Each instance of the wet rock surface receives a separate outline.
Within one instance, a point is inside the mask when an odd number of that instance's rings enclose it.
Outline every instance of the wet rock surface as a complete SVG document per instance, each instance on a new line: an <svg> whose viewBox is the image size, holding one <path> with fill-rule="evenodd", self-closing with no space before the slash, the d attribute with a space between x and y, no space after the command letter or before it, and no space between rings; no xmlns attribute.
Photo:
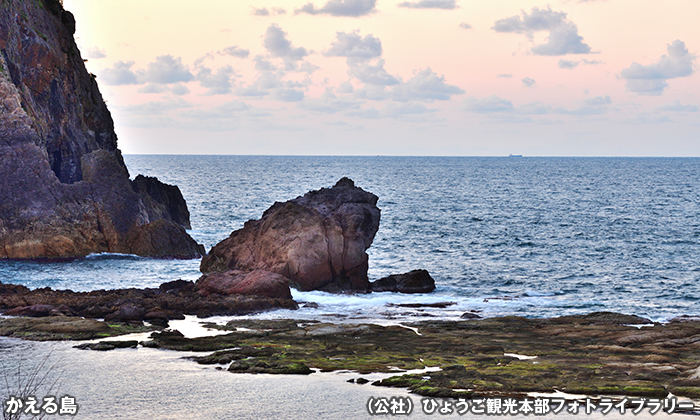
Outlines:
<svg viewBox="0 0 700 420"><path fill-rule="evenodd" d="M84 316L90 318L102 318L109 322L140 322L145 320L158 325L167 325L167 321L173 319L183 319L185 314L196 315L202 317L217 315L237 315L254 313L277 308L297 309L297 304L289 297L278 298L252 294L240 294L224 295L213 293L204 294L199 292L193 282L179 280L165 283L159 288L100 290L88 292L75 292L68 290L53 290L49 288L30 290L23 286L0 283L0 312L10 315L39 316L56 315Z"/></svg>
<svg viewBox="0 0 700 420"><path fill-rule="evenodd" d="M227 238L212 248L201 264L201 271L206 275L234 270L248 272L255 270L264 270L289 278L290 285L300 290L322 290L331 292L352 291L365 292L369 290L367 250L371 244L379 227L380 211L376 206L378 197L355 186L353 181L343 177L331 188L324 188L283 203L278 202L265 211L261 219L246 222L243 228L234 232Z"/></svg>
<svg viewBox="0 0 700 420"><path fill-rule="evenodd" d="M427 270L420 269L418 270L413 270L407 273L392 275L386 277L372 282L370 286L371 291L376 292L420 293L429 293L435 290L435 281L429 274Z"/></svg>
<svg viewBox="0 0 700 420"><path fill-rule="evenodd" d="M0 17L0 182L0 258L28 259L77 257L100 252L128 253L154 257L197 258L205 252L184 230L189 227L189 215L179 189L152 178L138 177L132 182L118 146L111 116L99 91L94 75L89 74L73 38L76 23L71 13L64 10L59 0L16 1L2 2Z"/></svg>
<svg viewBox="0 0 700 420"><path fill-rule="evenodd" d="M78 317L56 316L33 318L17 317L0 319L0 336L4 336L37 341L80 340L85 340L115 336L132 333L152 331L154 328L131 324L111 323Z"/></svg>
<svg viewBox="0 0 700 420"><path fill-rule="evenodd" d="M226 335L188 339L176 332L153 333L153 340L160 348L217 352L192 358L202 364L230 364L230 372L267 372L285 365L304 366L322 371L351 370L364 373L441 367L441 370L414 375L398 375L373 383L382 386L406 387L421 395L466 398L495 395L523 395L528 392L552 392L556 390L574 394L642 396L661 399L670 392L677 396L700 398L700 322L690 321L637 327L626 325L630 317L621 314L597 313L596 314L545 319L527 319L514 316L462 321L427 321L398 326L382 326L370 324L331 324L290 320L230 321L225 328L238 330Z"/></svg>

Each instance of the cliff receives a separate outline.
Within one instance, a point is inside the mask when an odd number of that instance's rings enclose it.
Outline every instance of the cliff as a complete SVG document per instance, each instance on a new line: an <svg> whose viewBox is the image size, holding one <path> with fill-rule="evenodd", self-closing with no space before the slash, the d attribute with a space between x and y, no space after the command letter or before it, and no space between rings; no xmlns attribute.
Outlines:
<svg viewBox="0 0 700 420"><path fill-rule="evenodd" d="M76 22L57 0L0 0L0 258L57 258L81 256L97 252L131 253L145 256L191 258L200 256L205 250L184 231L189 227L189 213L179 188L161 183L156 178L140 177L131 181L119 149L112 119L99 91L94 75L88 73L73 38Z"/></svg>

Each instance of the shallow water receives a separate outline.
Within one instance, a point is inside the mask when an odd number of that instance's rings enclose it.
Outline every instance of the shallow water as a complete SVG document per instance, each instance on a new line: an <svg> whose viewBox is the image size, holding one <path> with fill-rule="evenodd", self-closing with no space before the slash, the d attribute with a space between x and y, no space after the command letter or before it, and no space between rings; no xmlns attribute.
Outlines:
<svg viewBox="0 0 700 420"><path fill-rule="evenodd" d="M0 337L0 364L12 372L20 362L24 369L30 369L45 356L49 355L48 366L56 364L49 373L50 382L58 381L50 394L41 389L37 396L38 400L47 395L63 396L67 394L75 398L80 410L74 418L95 420L148 418L153 419L323 419L388 418L389 416L370 416L365 408L369 398L410 397L415 407L410 416L396 416L396 418L458 418L477 419L485 416L476 414L425 415L420 408L421 397L403 390L348 383L347 380L362 377L372 381L388 375L382 374L360 375L356 373L315 373L308 376L235 374L209 366L202 366L181 357L195 353L167 351L140 347L136 349L119 349L106 352L80 350L72 348L75 342L35 343ZM628 418L643 419L688 418L687 415L659 413L653 417L645 410L637 416L619 414L614 411L605 416L600 413L572 415L564 412L543 417L562 419L584 418L589 419ZM4 383L0 383L0 395L4 395ZM507 418L532 418L520 415Z"/></svg>

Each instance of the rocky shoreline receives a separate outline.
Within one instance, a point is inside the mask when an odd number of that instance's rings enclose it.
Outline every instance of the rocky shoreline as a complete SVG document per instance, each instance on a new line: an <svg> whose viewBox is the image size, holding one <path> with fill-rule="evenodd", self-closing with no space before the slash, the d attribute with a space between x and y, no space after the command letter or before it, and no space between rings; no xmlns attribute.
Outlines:
<svg viewBox="0 0 700 420"><path fill-rule="evenodd" d="M360 375L375 372L396 373L372 384L378 386L401 387L423 396L451 398L472 398L498 396L524 397L527 393L560 391L570 394L663 398L670 395L700 400L700 317L678 317L665 324L653 323L645 318L606 312L541 319L528 319L514 316L458 321L420 321L388 326L372 324L334 324L315 321L246 319L229 321L226 325L203 324L229 333L189 339L177 330L164 329L164 325L146 325L139 322L99 321L61 315L34 318L14 317L0 319L0 335L32 340L81 339L98 339L133 332L153 330L149 340L139 342L142 346L189 352L203 352L201 356L191 357L194 361L237 373L310 374L315 371L355 371ZM83 349L102 350L137 346L136 340L124 343L104 341L77 346ZM425 367L440 368L427 374L401 374L406 371Z"/></svg>

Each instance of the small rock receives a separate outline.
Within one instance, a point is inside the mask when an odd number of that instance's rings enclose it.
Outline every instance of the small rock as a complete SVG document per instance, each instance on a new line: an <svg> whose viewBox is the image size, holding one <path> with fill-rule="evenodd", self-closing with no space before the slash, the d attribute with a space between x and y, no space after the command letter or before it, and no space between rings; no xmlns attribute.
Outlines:
<svg viewBox="0 0 700 420"><path fill-rule="evenodd" d="M372 292L388 292L409 293L429 293L435 290L435 281L429 274L427 270L418 269L420 270L413 270L407 273L394 275L389 276L375 281L370 284Z"/></svg>

